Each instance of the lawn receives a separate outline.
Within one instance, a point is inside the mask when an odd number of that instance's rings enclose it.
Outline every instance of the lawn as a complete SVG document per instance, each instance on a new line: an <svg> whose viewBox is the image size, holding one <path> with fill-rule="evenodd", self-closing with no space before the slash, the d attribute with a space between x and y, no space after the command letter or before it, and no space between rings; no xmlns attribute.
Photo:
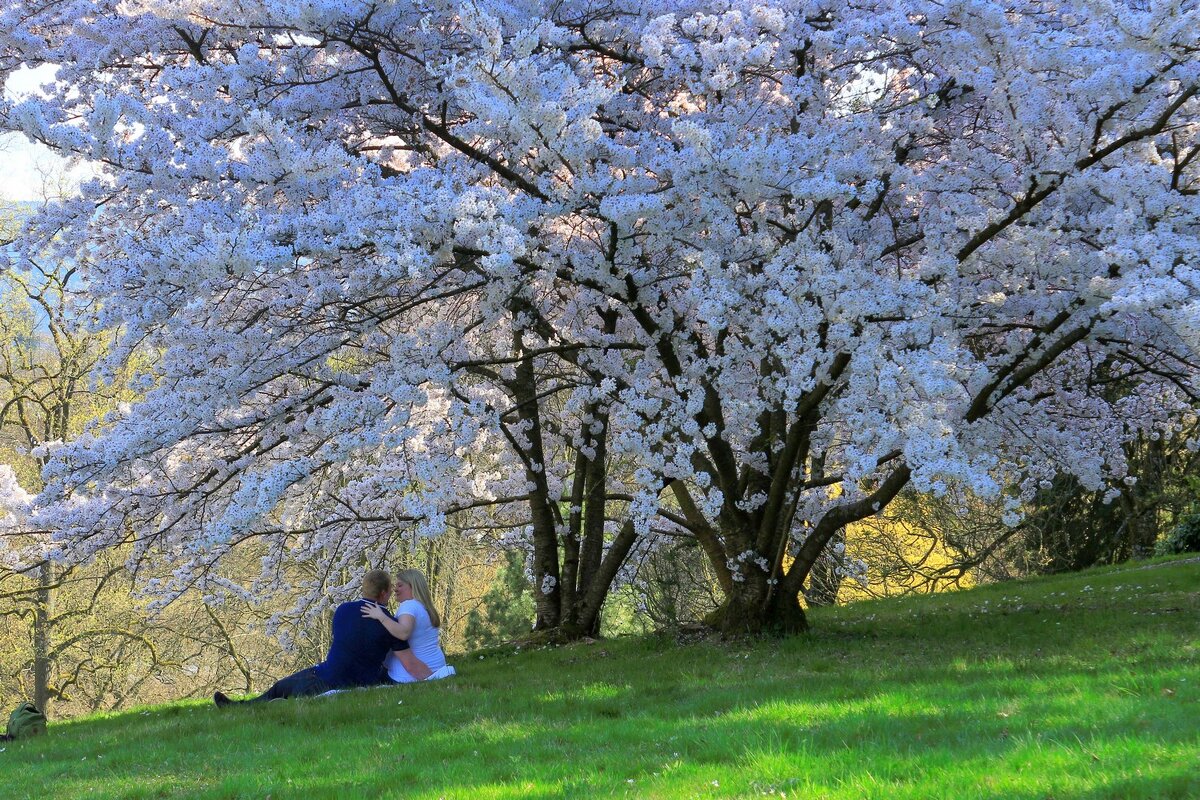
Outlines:
<svg viewBox="0 0 1200 800"><path fill-rule="evenodd" d="M867 602L813 612L811 634L784 640L678 642L673 636L631 638L523 652L512 648L457 658L459 677L436 684L356 691L334 696L225 709L191 702L53 724L43 739L7 744L0 754L0 794L5 797L246 798L786 797L791 798L1200 798L1200 561L1192 558L990 586L953 594Z"/></svg>

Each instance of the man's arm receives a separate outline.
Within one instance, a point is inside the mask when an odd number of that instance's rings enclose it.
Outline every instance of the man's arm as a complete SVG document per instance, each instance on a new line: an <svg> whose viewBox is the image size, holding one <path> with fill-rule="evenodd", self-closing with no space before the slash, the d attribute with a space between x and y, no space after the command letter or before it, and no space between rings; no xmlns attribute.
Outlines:
<svg viewBox="0 0 1200 800"><path fill-rule="evenodd" d="M419 681L427 679L433 672L424 662L417 658L411 649L392 651L406 671L414 678Z"/></svg>

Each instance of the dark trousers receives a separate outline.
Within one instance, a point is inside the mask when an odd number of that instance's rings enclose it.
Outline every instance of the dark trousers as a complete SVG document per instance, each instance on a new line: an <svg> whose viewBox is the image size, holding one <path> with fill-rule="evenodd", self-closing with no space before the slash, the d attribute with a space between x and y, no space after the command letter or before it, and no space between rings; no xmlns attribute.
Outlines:
<svg viewBox="0 0 1200 800"><path fill-rule="evenodd" d="M315 667L310 667L279 680L261 695L244 702L263 702L278 699L319 695L325 692L330 691L331 687L317 675Z"/></svg>

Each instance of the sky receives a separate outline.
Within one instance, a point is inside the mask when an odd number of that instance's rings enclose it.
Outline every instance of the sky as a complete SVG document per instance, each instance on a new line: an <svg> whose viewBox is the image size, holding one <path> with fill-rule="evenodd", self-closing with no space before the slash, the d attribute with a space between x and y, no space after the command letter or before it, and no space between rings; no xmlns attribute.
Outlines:
<svg viewBox="0 0 1200 800"><path fill-rule="evenodd" d="M0 201L37 201L60 192L65 174L68 186L89 175L89 170L81 165L67 171L67 163L44 146L31 142L21 134L0 134ZM23 69L11 76L4 86L5 99L15 99L35 91L38 85L52 77L55 68L47 66L35 70Z"/></svg>

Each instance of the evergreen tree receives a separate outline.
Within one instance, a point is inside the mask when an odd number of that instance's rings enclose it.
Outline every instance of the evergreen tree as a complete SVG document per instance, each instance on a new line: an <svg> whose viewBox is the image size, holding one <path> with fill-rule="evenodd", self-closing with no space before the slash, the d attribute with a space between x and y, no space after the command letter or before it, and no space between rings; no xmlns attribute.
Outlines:
<svg viewBox="0 0 1200 800"><path fill-rule="evenodd" d="M531 589L525 575L523 552L505 551L504 562L497 572L491 587L483 596L479 607L470 612L466 626L465 639L468 648L478 648L492 646L521 636L530 632L534 617L534 607Z"/></svg>

